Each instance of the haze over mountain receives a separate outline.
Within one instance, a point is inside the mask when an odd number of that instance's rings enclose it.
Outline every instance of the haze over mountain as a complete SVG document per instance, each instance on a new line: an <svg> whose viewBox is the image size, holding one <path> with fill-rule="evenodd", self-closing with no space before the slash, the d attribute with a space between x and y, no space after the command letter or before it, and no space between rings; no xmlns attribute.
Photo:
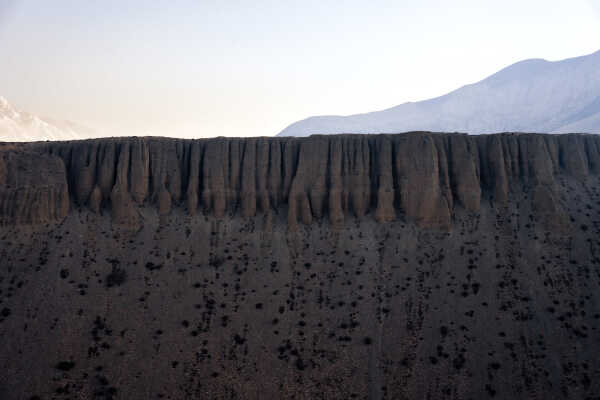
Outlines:
<svg viewBox="0 0 600 400"><path fill-rule="evenodd" d="M509 132L537 132L560 133L575 132L600 133L600 51L589 55L552 62L541 59L528 59L509 66L479 82L467 85L440 97L418 102L409 102L381 111L345 116L315 116L293 123L282 131L278 136L308 136L313 134L360 133L392 133L410 131L432 131L480 133Z"/></svg>
<svg viewBox="0 0 600 400"><path fill-rule="evenodd" d="M13 142L54 140L74 140L94 137L98 135L91 129L69 121L59 120L45 117L41 117L18 109L9 103L4 97L0 96L0 141Z"/></svg>

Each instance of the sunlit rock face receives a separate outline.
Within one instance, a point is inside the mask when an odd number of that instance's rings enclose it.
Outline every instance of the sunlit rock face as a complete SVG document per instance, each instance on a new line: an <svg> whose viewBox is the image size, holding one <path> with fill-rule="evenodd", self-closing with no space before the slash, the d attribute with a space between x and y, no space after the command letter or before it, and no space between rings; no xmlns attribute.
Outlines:
<svg viewBox="0 0 600 400"><path fill-rule="evenodd" d="M597 292L600 285L600 138L592 135L509 134L478 136L417 132L397 135L339 135L302 138L203 139L123 138L24 144L0 144L0 366L0 398L341 398L574 398L598 397L600 304Z"/></svg>

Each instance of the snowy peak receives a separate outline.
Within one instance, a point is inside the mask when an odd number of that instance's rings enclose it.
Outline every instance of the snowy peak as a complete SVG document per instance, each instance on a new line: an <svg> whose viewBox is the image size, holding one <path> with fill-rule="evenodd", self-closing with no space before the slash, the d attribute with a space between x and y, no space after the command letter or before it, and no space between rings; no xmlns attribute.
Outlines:
<svg viewBox="0 0 600 400"><path fill-rule="evenodd" d="M313 134L358 133L393 133L409 131L435 131L479 133L488 133L512 131L541 132L577 132L600 133L600 51L589 55L553 62L540 59L530 59L515 63L479 82L467 85L440 97L415 103L406 103L382 111L346 116L326 116L312 117L292 124L281 132L279 136L307 136Z"/></svg>
<svg viewBox="0 0 600 400"><path fill-rule="evenodd" d="M19 110L10 104L4 97L0 96L0 141L11 142L36 141L57 140L75 140L94 136L93 132L89 128L81 127L73 123L66 121L57 121L47 118L42 118L32 114Z"/></svg>
<svg viewBox="0 0 600 400"><path fill-rule="evenodd" d="M15 118L19 116L19 114L15 108L10 105L10 104L4 97L0 96L0 118L5 117Z"/></svg>

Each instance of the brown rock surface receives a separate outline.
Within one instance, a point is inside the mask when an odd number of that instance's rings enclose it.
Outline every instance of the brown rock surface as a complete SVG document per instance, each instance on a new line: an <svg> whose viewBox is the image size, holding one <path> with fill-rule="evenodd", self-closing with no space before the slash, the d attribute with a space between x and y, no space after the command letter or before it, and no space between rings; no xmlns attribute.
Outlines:
<svg viewBox="0 0 600 400"><path fill-rule="evenodd" d="M158 211L160 215L166 215L170 213L171 212L172 202L171 194L164 188L163 189L159 191L158 198Z"/></svg>
<svg viewBox="0 0 600 400"><path fill-rule="evenodd" d="M449 230L451 221L452 199L450 191L447 160L444 150L440 149L441 141L436 141L434 136L417 134L402 136L395 144L395 165L401 209L409 220L413 220L421 227L430 227L436 229Z"/></svg>
<svg viewBox="0 0 600 400"><path fill-rule="evenodd" d="M0 224L39 224L61 220L67 216L69 209L69 195L65 168L61 159L52 155L32 153L24 151L0 151Z"/></svg>
<svg viewBox="0 0 600 400"><path fill-rule="evenodd" d="M92 211L97 214L99 214L101 210L102 204L102 194L100 189L97 185L95 187L90 195L89 200L89 206Z"/></svg>
<svg viewBox="0 0 600 400"><path fill-rule="evenodd" d="M114 227L122 228L126 230L135 231L139 230L142 222L138 210L135 206L130 194L117 186L115 186L111 194L111 208L112 222Z"/></svg>
<svg viewBox="0 0 600 400"><path fill-rule="evenodd" d="M600 137L592 135L511 134L472 136L457 134L410 133L395 135L344 135L297 138L206 139L120 138L72 142L0 145L0 399L66 398L277 399L414 399L583 399L600 397L600 255Z"/></svg>
<svg viewBox="0 0 600 400"><path fill-rule="evenodd" d="M395 135L341 135L304 138L215 139L183 140L160 138L119 138L71 142L37 143L23 146L25 152L58 155L65 164L69 192L74 205L84 206L94 204L89 198L93 188L98 187L104 201L114 196L113 206L130 211L149 202L159 208L166 200L165 189L174 207L183 207L193 216L198 209L221 218L227 213L251 217L274 210L287 213L290 229L295 230L298 222L308 224L326 217L336 227L342 226L346 216L362 217L368 214L382 222L394 220L399 216L424 228L450 230L456 205L476 215L482 202L504 204L511 194L532 191L533 208L545 218L565 220L557 182L558 176L584 181L600 172L600 145L596 136L574 135L507 134L475 136L460 134L434 134L421 132ZM124 195L111 196L115 188ZM115 204L117 197L126 203Z"/></svg>

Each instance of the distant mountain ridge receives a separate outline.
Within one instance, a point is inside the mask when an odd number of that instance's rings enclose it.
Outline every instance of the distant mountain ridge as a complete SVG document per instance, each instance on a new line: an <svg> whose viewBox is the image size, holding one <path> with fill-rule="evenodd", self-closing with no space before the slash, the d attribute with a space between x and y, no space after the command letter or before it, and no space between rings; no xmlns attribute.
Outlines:
<svg viewBox="0 0 600 400"><path fill-rule="evenodd" d="M74 140L93 137L97 134L91 129L69 121L62 121L44 117L40 117L18 109L9 103L5 98L0 96L0 141L9 142L21 142L55 140Z"/></svg>
<svg viewBox="0 0 600 400"><path fill-rule="evenodd" d="M406 103L381 111L345 116L315 116L293 123L282 131L278 136L307 136L313 134L359 133L393 133L409 131L465 132L469 133L524 132L566 133L571 132L600 133L600 50L589 55L552 62L541 59L530 59L515 63L479 82L467 85L445 95L424 101Z"/></svg>

